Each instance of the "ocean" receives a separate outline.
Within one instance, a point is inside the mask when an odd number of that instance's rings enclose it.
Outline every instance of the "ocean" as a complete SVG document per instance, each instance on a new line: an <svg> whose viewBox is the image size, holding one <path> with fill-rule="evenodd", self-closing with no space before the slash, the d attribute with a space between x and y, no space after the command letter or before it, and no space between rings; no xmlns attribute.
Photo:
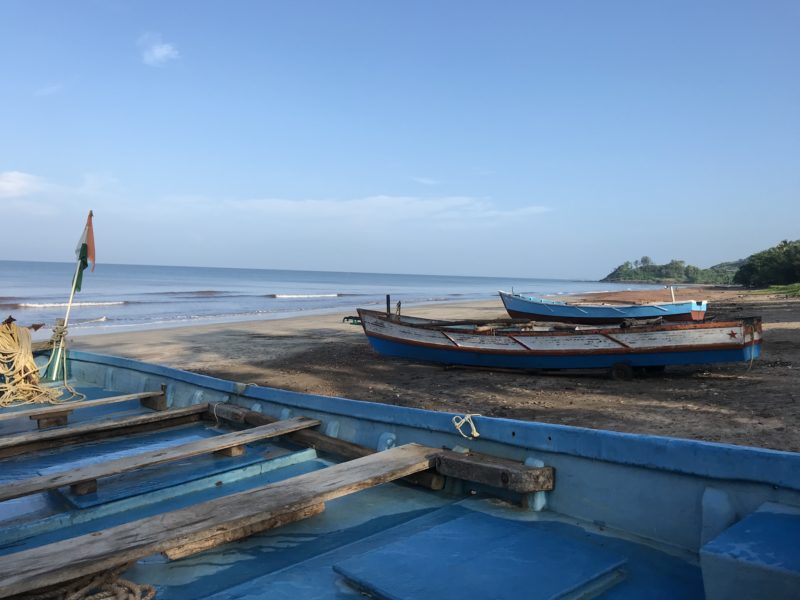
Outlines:
<svg viewBox="0 0 800 600"><path fill-rule="evenodd" d="M280 318L315 313L348 312L355 315L355 307L385 307L385 295L390 293L393 307L398 299L406 306L425 303L462 301L495 298L499 289L538 294L562 294L620 289L645 289L659 286L638 286L566 280L308 271L100 264L94 272L84 272L82 290L76 294L69 322L70 335L76 335L215 323ZM64 317L75 267L75 263L0 261L0 320L10 314L22 325L45 322L45 327L35 335L35 339L47 338L56 319Z"/></svg>

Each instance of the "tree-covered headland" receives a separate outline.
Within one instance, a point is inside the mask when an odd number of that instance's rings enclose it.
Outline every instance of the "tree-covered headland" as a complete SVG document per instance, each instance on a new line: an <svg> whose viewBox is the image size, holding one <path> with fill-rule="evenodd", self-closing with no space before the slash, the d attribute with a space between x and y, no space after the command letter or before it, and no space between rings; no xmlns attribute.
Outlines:
<svg viewBox="0 0 800 600"><path fill-rule="evenodd" d="M774 290L775 292L796 295L800 294L800 240L794 241L783 241L771 248L754 254L743 260L718 264L707 269L702 269L679 260L673 260L665 264L655 264L650 257L646 256L632 262L628 261L619 266L601 281L611 282L645 282L711 284L738 284L750 287L783 286Z"/></svg>
<svg viewBox="0 0 800 600"><path fill-rule="evenodd" d="M647 255L633 262L627 261L619 266L601 281L608 282L647 282L670 283L717 284L732 284L739 263L723 263L707 269L702 269L692 265L688 265L683 261L674 259L665 264L655 264Z"/></svg>
<svg viewBox="0 0 800 600"><path fill-rule="evenodd" d="M749 256L737 271L734 277L734 282L745 286L754 287L800 283L800 240L790 241L784 240L776 246Z"/></svg>

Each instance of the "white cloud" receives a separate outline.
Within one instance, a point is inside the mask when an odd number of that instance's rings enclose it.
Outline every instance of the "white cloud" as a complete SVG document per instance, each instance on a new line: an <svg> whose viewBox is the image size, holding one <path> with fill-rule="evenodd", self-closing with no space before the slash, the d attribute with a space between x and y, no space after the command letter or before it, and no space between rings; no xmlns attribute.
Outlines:
<svg viewBox="0 0 800 600"><path fill-rule="evenodd" d="M441 184L443 182L434 178L426 177L412 177L411 179L416 182L424 185L428 185L432 186Z"/></svg>
<svg viewBox="0 0 800 600"><path fill-rule="evenodd" d="M45 182L40 178L30 174L19 171L7 171L5 172L0 172L0 198L17 198L31 195L42 190L45 186Z"/></svg>
<svg viewBox="0 0 800 600"><path fill-rule="evenodd" d="M189 207L194 211L203 210L212 214L222 212L239 218L250 217L263 217L287 227L296 223L304 228L319 225L325 228L336 227L347 229L354 223L373 228L384 227L392 231L400 223L413 227L459 229L477 226L484 227L518 222L527 217L551 211L550 207L535 205L506 208L497 205L492 199L463 196L424 197L379 195L368 197L342 200L330 199L308 199L298 200L275 198L249 199L227 199L223 200L190 196L173 196L160 204L175 209L182 206Z"/></svg>
<svg viewBox="0 0 800 600"><path fill-rule="evenodd" d="M63 84L56 83L50 85L44 86L35 90L34 92L34 96L39 97L45 97L54 95L60 93L64 88Z"/></svg>
<svg viewBox="0 0 800 600"><path fill-rule="evenodd" d="M137 42L141 52L142 61L149 66L161 66L172 60L178 59L180 55L174 44L162 41L161 35L156 33L147 33L140 36Z"/></svg>

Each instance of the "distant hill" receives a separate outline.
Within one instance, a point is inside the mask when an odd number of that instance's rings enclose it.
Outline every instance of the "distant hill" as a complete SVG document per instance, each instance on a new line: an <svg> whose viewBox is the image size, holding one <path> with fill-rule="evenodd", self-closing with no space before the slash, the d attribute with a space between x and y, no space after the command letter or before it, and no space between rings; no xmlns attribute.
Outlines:
<svg viewBox="0 0 800 600"><path fill-rule="evenodd" d="M687 265L684 261L672 259L669 263L660 265L656 264L647 255L632 262L626 261L600 281L607 282L647 282L670 283L723 284L731 284L738 269L743 264L745 260L721 263L708 269L702 269L692 265Z"/></svg>
<svg viewBox="0 0 800 600"><path fill-rule="evenodd" d="M718 264L704 270L675 259L666 264L656 265L647 255L632 262L628 261L619 266L600 281L607 282L648 282L671 283L726 284L739 284L751 287L782 286L795 286L800 283L800 240L791 241L785 240L771 248L751 255L747 258Z"/></svg>
<svg viewBox="0 0 800 600"><path fill-rule="evenodd" d="M737 271L734 279L736 283L751 287L755 287L775 285L788 285L800 283L800 240L791 241L785 240L771 248L754 254L746 259Z"/></svg>

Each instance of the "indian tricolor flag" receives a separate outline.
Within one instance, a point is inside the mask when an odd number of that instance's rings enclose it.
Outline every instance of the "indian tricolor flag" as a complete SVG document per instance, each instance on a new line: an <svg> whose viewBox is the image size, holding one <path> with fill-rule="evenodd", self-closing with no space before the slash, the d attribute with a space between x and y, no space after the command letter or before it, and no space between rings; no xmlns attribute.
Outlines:
<svg viewBox="0 0 800 600"><path fill-rule="evenodd" d="M75 291L80 291L81 287L83 272L88 266L89 262L93 264L91 270L94 271L95 263L95 249L92 220L94 212L90 211L87 220L85 228L76 248L76 256L79 262L75 277L74 287Z"/></svg>

